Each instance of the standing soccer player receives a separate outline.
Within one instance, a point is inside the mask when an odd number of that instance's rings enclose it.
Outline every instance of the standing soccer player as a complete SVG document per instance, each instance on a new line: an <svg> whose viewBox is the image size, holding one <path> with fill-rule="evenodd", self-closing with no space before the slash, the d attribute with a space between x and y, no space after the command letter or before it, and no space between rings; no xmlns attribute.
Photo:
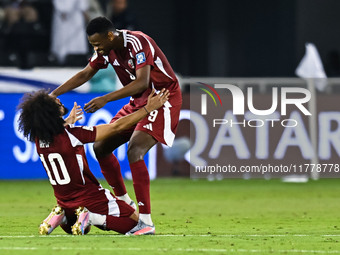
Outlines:
<svg viewBox="0 0 340 255"><path fill-rule="evenodd" d="M118 159L111 153L121 145L129 141L129 145L127 153L132 175L134 188L139 208L140 218L147 226L140 232L155 233L155 227L151 218L150 193L150 181L148 171L144 159L145 154L158 142L171 146L177 129L182 101L181 92L177 78L168 61L163 53L151 37L141 32L124 30L116 30L112 23L105 17L99 17L90 21L87 27L87 33L89 41L94 48L95 52L87 66L51 93L55 97L78 87L92 78L99 69L108 68L108 63L112 65L124 87L118 90L93 99L84 106L85 111L93 113L104 106L108 102L131 96L130 102L121 109L111 121L111 123L145 106L148 96L154 87L158 91L165 88L170 92L169 99L162 108L152 111L136 125L127 130L94 144L94 150L104 176L113 189L116 196L130 204L134 204L128 195L123 180Z"/></svg>

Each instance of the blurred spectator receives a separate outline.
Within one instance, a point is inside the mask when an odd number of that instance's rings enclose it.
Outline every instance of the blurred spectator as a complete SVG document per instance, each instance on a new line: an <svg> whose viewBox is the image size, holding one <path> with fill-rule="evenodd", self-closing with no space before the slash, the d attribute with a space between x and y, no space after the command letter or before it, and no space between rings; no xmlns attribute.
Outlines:
<svg viewBox="0 0 340 255"><path fill-rule="evenodd" d="M128 7L128 1L126 0L110 0L107 10L107 16L111 21L115 27L119 29L136 30L136 26L135 17Z"/></svg>
<svg viewBox="0 0 340 255"><path fill-rule="evenodd" d="M37 10L28 1L22 0L24 1L16 1L4 9L4 18L5 16L4 23L3 32L7 34L29 34L33 33L35 34L44 32L39 20L39 15Z"/></svg>
<svg viewBox="0 0 340 255"><path fill-rule="evenodd" d="M86 19L87 23L94 18L101 16L104 16L104 13L102 8L98 0L88 0L89 2L89 7L86 13Z"/></svg>
<svg viewBox="0 0 340 255"><path fill-rule="evenodd" d="M1 32L5 35L6 40L5 45L6 50L15 52L20 59L20 68L27 68L27 54L33 51L38 50L43 47L44 40L42 38L46 35L46 31L42 26L39 19L39 14L35 7L28 1L24 0L20 1L14 1L10 4L4 8L4 18L3 23L1 28Z"/></svg>
<svg viewBox="0 0 340 255"><path fill-rule="evenodd" d="M5 21L6 16L5 9L0 6L0 31L2 29L4 21Z"/></svg>
<svg viewBox="0 0 340 255"><path fill-rule="evenodd" d="M51 52L56 55L60 63L61 64L65 64L65 60L67 55L86 55L89 51L87 39L85 29L86 25L85 16L88 9L88 0L53 0L54 12L53 10L52 31Z"/></svg>
<svg viewBox="0 0 340 255"><path fill-rule="evenodd" d="M108 1L110 0L97 0L100 5L102 10L103 10L104 14L107 13Z"/></svg>

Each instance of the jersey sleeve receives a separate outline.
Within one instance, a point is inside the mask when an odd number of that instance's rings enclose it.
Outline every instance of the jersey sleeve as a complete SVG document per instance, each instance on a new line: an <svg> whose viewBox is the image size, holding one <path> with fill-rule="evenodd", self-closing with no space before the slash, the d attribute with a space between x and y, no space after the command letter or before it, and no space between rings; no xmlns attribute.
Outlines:
<svg viewBox="0 0 340 255"><path fill-rule="evenodd" d="M107 68L109 63L105 60L103 56L99 54L95 51L93 55L89 60L90 66L94 69L98 70L101 69L105 69Z"/></svg>
<svg viewBox="0 0 340 255"><path fill-rule="evenodd" d="M132 53L135 58L136 67L136 71L137 70L147 65L154 67L154 50L151 44L144 36L140 35L129 35L132 36L130 40L133 47Z"/></svg>
<svg viewBox="0 0 340 255"><path fill-rule="evenodd" d="M70 134L77 140L81 142L83 144L95 142L96 134L96 128L95 126L91 127L87 126L79 126L69 125L65 127L69 134ZM76 144L79 145L81 144Z"/></svg>

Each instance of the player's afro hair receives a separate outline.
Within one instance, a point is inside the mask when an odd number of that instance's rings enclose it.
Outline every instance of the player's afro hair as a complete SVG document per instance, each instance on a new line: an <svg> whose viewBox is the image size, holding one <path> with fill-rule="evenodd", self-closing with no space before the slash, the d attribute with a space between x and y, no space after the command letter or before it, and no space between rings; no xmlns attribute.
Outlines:
<svg viewBox="0 0 340 255"><path fill-rule="evenodd" d="M19 125L19 131L22 131L24 135L29 141L34 142L36 138L41 141L45 143L49 143L53 142L53 137L58 134L61 134L64 130L64 119L61 117L60 106L55 100L55 99L48 95L48 91L43 89L36 92L25 93L16 109L21 111L21 113L18 121Z"/></svg>
<svg viewBox="0 0 340 255"><path fill-rule="evenodd" d="M88 24L87 27L86 32L88 36L91 36L96 33L102 34L106 34L111 31L115 31L116 29L110 20L105 17L101 17L103 16L92 19Z"/></svg>

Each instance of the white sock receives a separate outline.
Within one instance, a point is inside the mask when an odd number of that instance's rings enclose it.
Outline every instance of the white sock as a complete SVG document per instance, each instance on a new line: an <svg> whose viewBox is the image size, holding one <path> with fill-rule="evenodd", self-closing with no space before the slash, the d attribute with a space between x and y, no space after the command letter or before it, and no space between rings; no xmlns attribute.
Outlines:
<svg viewBox="0 0 340 255"><path fill-rule="evenodd" d="M89 220L91 225L95 225L104 226L106 222L106 215L103 215L95 213L89 212Z"/></svg>
<svg viewBox="0 0 340 255"><path fill-rule="evenodd" d="M142 221L148 225L152 226L153 224L151 217L151 214L141 214L140 212L139 217Z"/></svg>
<svg viewBox="0 0 340 255"><path fill-rule="evenodd" d="M118 199L121 200L125 201L126 203L130 205L130 204L132 200L129 196L127 192L126 194L125 194L122 196L117 196Z"/></svg>

